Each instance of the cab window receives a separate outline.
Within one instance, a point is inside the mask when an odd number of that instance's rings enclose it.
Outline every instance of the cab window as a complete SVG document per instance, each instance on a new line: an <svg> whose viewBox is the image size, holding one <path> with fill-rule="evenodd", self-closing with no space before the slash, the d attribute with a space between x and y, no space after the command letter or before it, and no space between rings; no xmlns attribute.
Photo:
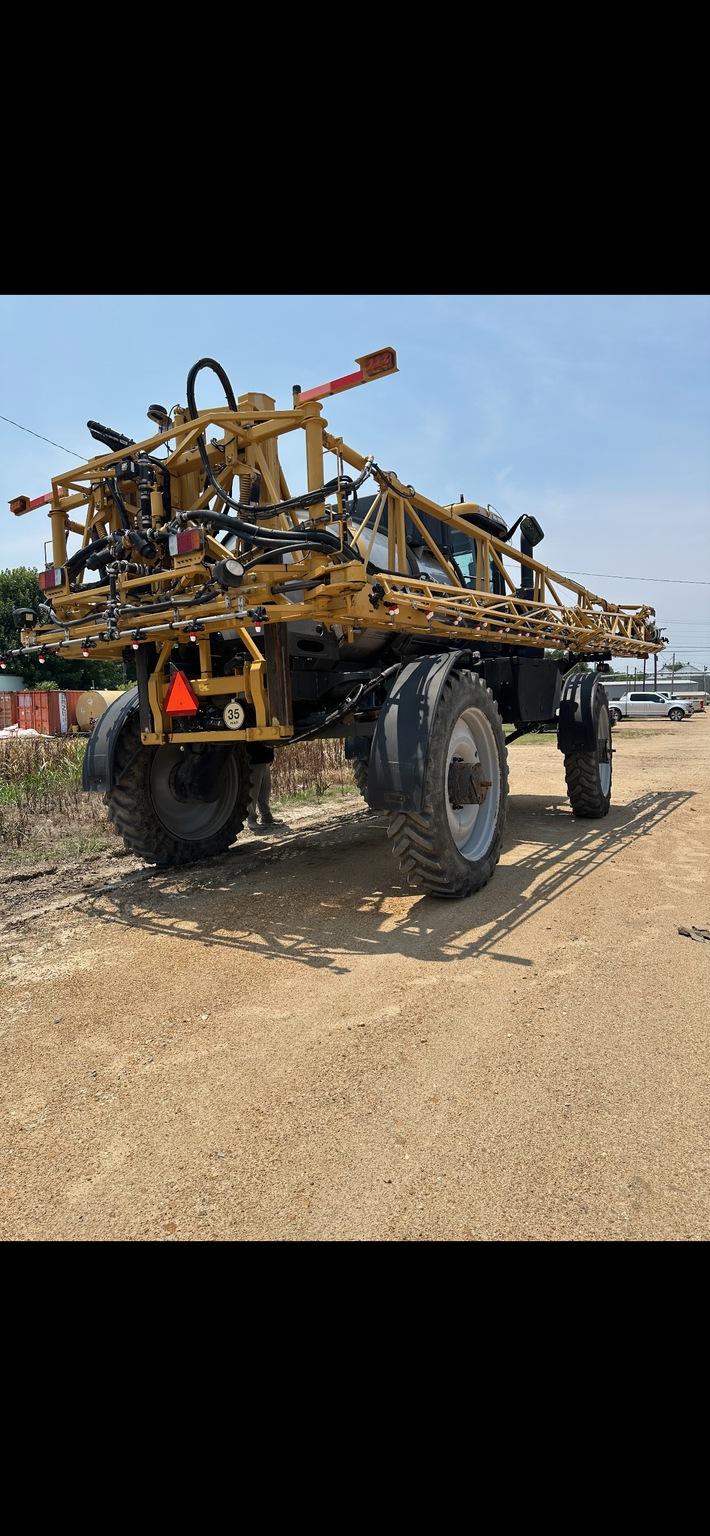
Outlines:
<svg viewBox="0 0 710 1536"><path fill-rule="evenodd" d="M465 585L471 589L476 589L477 561L477 552L476 541L459 530L451 530L451 545L452 553ZM502 595L504 590L503 579L498 568L491 558L490 565L490 589L493 593Z"/></svg>

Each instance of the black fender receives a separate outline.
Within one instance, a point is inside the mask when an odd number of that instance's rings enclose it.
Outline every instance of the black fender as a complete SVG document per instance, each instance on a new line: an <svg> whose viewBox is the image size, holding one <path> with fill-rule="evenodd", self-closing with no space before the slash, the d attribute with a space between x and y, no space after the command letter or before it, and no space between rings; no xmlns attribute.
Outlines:
<svg viewBox="0 0 710 1536"><path fill-rule="evenodd" d="M431 732L442 689L449 673L454 667L470 666L472 659L470 651L456 650L440 654L424 656L403 666L379 714L370 751L366 799L372 809L421 813L424 776L428 760Z"/></svg>
<svg viewBox="0 0 710 1536"><path fill-rule="evenodd" d="M137 712L139 707L138 687L135 686L111 703L97 721L87 742L82 771L82 787L84 791L106 793L113 787L113 766L116 747L121 732L133 713Z"/></svg>
<svg viewBox="0 0 710 1536"><path fill-rule="evenodd" d="M577 750L584 751L596 749L595 701L600 694L602 702L608 705L608 696L596 673L578 673L568 677L564 682L560 702L557 741L558 749L564 753Z"/></svg>

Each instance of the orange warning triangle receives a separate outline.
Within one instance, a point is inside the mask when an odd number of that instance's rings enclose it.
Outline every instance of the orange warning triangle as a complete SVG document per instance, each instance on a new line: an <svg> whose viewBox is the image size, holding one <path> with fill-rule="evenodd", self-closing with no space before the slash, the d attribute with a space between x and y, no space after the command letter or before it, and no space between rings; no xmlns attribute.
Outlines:
<svg viewBox="0 0 710 1536"><path fill-rule="evenodd" d="M197 712L199 705L198 700L184 672L177 670L173 676L163 706L166 713L177 716L193 715Z"/></svg>

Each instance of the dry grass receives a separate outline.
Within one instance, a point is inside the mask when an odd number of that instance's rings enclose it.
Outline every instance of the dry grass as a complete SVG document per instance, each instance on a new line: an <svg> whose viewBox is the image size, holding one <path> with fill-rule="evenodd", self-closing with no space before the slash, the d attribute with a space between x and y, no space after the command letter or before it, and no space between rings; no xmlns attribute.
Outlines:
<svg viewBox="0 0 710 1536"><path fill-rule="evenodd" d="M81 789L81 770L86 742L65 739L40 738L0 741L0 847L5 857L55 854L63 850L67 855L82 852L85 841L95 848L98 834L108 843L112 834L101 797L84 795Z"/></svg>
<svg viewBox="0 0 710 1536"><path fill-rule="evenodd" d="M282 799L302 796L306 794L317 798L324 795L331 789L337 789L342 793L351 792L355 787L351 768L344 755L344 742L339 739L315 739L276 751L272 774L272 789L274 798Z"/></svg>
<svg viewBox="0 0 710 1536"><path fill-rule="evenodd" d="M80 787L85 740L42 738L0 741L0 857L14 863L45 857L68 859L111 845L114 835L101 795L85 794ZM354 782L341 740L313 740L276 752L273 774L273 799L319 799L329 794L353 792Z"/></svg>

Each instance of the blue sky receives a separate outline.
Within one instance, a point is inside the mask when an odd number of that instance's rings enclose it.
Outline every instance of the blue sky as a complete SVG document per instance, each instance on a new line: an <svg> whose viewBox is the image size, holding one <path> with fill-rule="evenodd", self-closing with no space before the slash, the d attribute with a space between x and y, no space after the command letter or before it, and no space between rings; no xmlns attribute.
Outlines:
<svg viewBox="0 0 710 1536"><path fill-rule="evenodd" d="M84 426L90 416L139 439L151 429L144 414L149 402L184 403L187 369L199 355L215 355L227 368L237 392L263 390L289 406L294 382L306 387L351 370L356 356L387 344L397 348L401 373L325 403L331 429L436 500L469 499L492 504L509 520L533 512L546 530L538 555L561 572L609 572L624 578L583 577L590 588L620 602L652 602L676 652L694 663L710 662L710 304L708 296L214 296L5 296L0 299L0 412L86 457L96 450ZM16 494L40 495L71 458L0 420L0 567L40 563L48 527L41 511L17 521L1 508ZM304 484L300 443L286 438L281 456L293 491ZM207 375L201 381L200 404L218 403ZM674 585L639 578L677 578L709 585Z"/></svg>

